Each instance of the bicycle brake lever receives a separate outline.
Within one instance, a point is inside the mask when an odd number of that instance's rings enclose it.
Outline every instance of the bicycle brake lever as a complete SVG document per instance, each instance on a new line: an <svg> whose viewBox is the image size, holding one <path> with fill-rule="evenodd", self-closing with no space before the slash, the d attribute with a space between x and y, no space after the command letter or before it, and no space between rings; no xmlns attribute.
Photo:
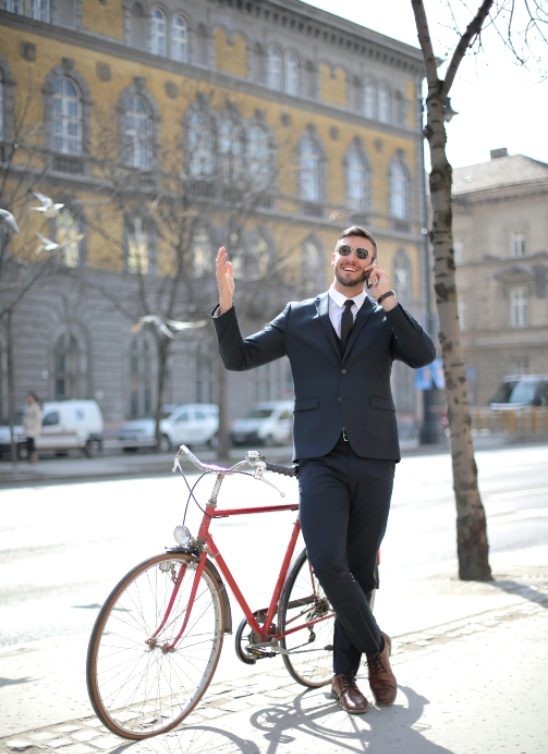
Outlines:
<svg viewBox="0 0 548 754"><path fill-rule="evenodd" d="M263 462L259 462L255 469L254 478L263 482L277 491L281 497L285 497L285 493L274 484L270 481L264 478L264 473L266 469L266 464Z"/></svg>

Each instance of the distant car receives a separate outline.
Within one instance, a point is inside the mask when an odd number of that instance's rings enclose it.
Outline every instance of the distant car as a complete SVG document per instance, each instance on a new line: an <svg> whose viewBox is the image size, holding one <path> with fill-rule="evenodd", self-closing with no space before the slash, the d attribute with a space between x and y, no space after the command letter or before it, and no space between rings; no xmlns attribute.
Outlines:
<svg viewBox="0 0 548 754"><path fill-rule="evenodd" d="M230 436L233 445L251 445L256 444L265 446L282 445L290 443L292 438L293 418L293 401L270 401L256 404L247 416L236 420L232 426Z"/></svg>
<svg viewBox="0 0 548 754"><path fill-rule="evenodd" d="M41 433L36 439L36 447L39 452L46 452L50 451L59 454L73 450L77 450L89 456L93 455L102 448L104 425L103 417L99 406L95 400L80 399L61 401L45 401L42 406L42 428ZM21 458L26 442L26 435L22 423L22 411L18 411L15 420L14 431L18 454ZM10 437L9 426L0 427L0 451L2 455L10 455Z"/></svg>
<svg viewBox="0 0 548 754"><path fill-rule="evenodd" d="M26 451L26 436L25 431L22 425L22 410L19 410L15 415L13 431L14 431L14 439L18 458L22 458ZM11 454L11 437L9 424L0 426L0 458L10 458Z"/></svg>
<svg viewBox="0 0 548 754"><path fill-rule="evenodd" d="M219 426L218 407L213 404L180 404L165 411L160 423L160 449L165 451L176 448L183 443L189 446L198 445L207 445L212 446L216 444ZM128 421L121 425L118 431L118 440L122 448L127 451L155 447L155 419L148 417Z"/></svg>
<svg viewBox="0 0 548 754"><path fill-rule="evenodd" d="M501 411L515 409L521 409L530 406L548 406L548 375L510 375L504 378L495 395L490 402L489 406L492 410Z"/></svg>

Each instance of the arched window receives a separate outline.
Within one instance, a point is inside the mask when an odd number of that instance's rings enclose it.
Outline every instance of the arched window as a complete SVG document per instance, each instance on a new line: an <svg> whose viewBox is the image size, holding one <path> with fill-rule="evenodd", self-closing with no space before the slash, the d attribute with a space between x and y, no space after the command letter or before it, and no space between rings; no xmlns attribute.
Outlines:
<svg viewBox="0 0 548 754"><path fill-rule="evenodd" d="M5 10L12 13L20 15L25 15L24 0L5 0Z"/></svg>
<svg viewBox="0 0 548 754"><path fill-rule="evenodd" d="M125 100L125 111L122 116L123 120L122 125L123 161L127 166L143 169L148 169L152 166L153 156L153 131L152 110L145 97L139 94L131 94Z"/></svg>
<svg viewBox="0 0 548 754"><path fill-rule="evenodd" d="M153 8L151 14L151 29L150 38L151 52L154 54L165 57L167 54L167 28L166 17L163 11L158 8Z"/></svg>
<svg viewBox="0 0 548 754"><path fill-rule="evenodd" d="M75 334L67 331L61 334L55 342L53 351L54 391L55 398L59 400L84 398L89 396L89 385L87 371L87 357L86 350L81 345Z"/></svg>
<svg viewBox="0 0 548 754"><path fill-rule="evenodd" d="M136 49L145 49L146 39L147 39L145 13L144 9L141 3L135 2L131 8L130 23L130 42Z"/></svg>
<svg viewBox="0 0 548 754"><path fill-rule="evenodd" d="M272 89L277 91L281 91L283 87L283 61L281 52L277 47L269 46L267 53L267 86Z"/></svg>
<svg viewBox="0 0 548 754"><path fill-rule="evenodd" d="M149 271L151 267L151 257L152 243L151 234L141 217L138 216L128 219L127 228L127 239L126 268L129 273L146 275Z"/></svg>
<svg viewBox="0 0 548 754"><path fill-rule="evenodd" d="M410 183L409 172L403 161L396 159L391 162L389 179L390 187L390 213L393 218L397 220L408 220L410 216Z"/></svg>
<svg viewBox="0 0 548 754"><path fill-rule="evenodd" d="M82 259L81 245L84 237L80 224L76 216L68 208L63 208L55 220L56 232L56 242L62 245L61 256L64 263L70 267L77 267Z"/></svg>
<svg viewBox="0 0 548 754"><path fill-rule="evenodd" d="M5 130L4 106L5 90L5 80L4 72L0 66L0 140L2 140L6 137Z"/></svg>
<svg viewBox="0 0 548 754"><path fill-rule="evenodd" d="M81 92L72 79L65 76L59 76L54 80L52 88L52 147L54 151L65 154L80 155L83 150L83 112Z"/></svg>
<svg viewBox="0 0 548 754"><path fill-rule="evenodd" d="M390 90L387 84L383 82L379 85L378 94L378 115L379 121L386 123L390 123L391 119L391 103Z"/></svg>
<svg viewBox="0 0 548 754"><path fill-rule="evenodd" d="M256 124L252 124L248 129L247 133L246 156L248 174L251 186L258 191L264 191L270 187L272 187L273 175L269 137L267 130L263 126Z"/></svg>
<svg viewBox="0 0 548 754"><path fill-rule="evenodd" d="M320 202L322 198L322 177L321 152L319 146L309 137L302 137L299 149L299 189L300 197L303 201Z"/></svg>
<svg viewBox="0 0 548 754"><path fill-rule="evenodd" d="M399 90L394 93L394 118L396 125L404 127L406 124L406 103L402 94Z"/></svg>
<svg viewBox="0 0 548 754"><path fill-rule="evenodd" d="M374 119L377 117L377 96L375 82L369 78L365 80L363 88L363 113L367 118Z"/></svg>
<svg viewBox="0 0 548 754"><path fill-rule="evenodd" d="M298 57L294 52L289 52L286 57L285 64L285 74L286 92L291 95L295 96L299 96L301 92L301 75L300 62Z"/></svg>
<svg viewBox="0 0 548 754"><path fill-rule="evenodd" d="M300 257L300 280L301 292L303 296L315 296L325 288L325 261L323 256L323 252L318 243L313 239L307 239L302 246Z"/></svg>
<svg viewBox="0 0 548 754"><path fill-rule="evenodd" d="M229 113L221 114L218 131L219 169L220 167L221 178L225 184L233 184L243 179L245 173L244 152L244 135L241 125L236 118Z"/></svg>
<svg viewBox="0 0 548 754"><path fill-rule="evenodd" d="M172 20L171 31L171 50L170 55L173 60L184 63L188 62L188 28L185 18L179 14L176 14Z"/></svg>
<svg viewBox="0 0 548 754"><path fill-rule="evenodd" d="M209 65L209 49L207 29L203 25L199 25L195 33L196 45L196 53L194 62L198 65L206 67Z"/></svg>
<svg viewBox="0 0 548 754"><path fill-rule="evenodd" d="M45 22L50 22L50 4L49 0L31 0L30 8L31 10L30 16L35 20Z"/></svg>
<svg viewBox="0 0 548 754"><path fill-rule="evenodd" d="M363 212L368 208L369 200L369 172L367 163L361 151L354 145L348 151L346 159L346 181L347 203L353 210Z"/></svg>
<svg viewBox="0 0 548 754"><path fill-rule="evenodd" d="M212 276L214 267L214 247L210 232L204 227L200 227L195 229L192 235L191 246L191 262L193 275L198 278Z"/></svg>
<svg viewBox="0 0 548 754"><path fill-rule="evenodd" d="M153 415L153 349L148 335L140 334L132 339L130 346L129 358L130 362L129 369L129 412L130 418L147 417Z"/></svg>
<svg viewBox="0 0 548 754"><path fill-rule="evenodd" d="M211 178L215 173L215 139L213 119L209 113L201 106L190 111L187 121L187 162L189 175L194 178Z"/></svg>
<svg viewBox="0 0 548 754"><path fill-rule="evenodd" d="M411 264L408 256L403 250L399 250L395 256L393 266L393 277L398 296L402 303L411 303L412 299L412 275Z"/></svg>

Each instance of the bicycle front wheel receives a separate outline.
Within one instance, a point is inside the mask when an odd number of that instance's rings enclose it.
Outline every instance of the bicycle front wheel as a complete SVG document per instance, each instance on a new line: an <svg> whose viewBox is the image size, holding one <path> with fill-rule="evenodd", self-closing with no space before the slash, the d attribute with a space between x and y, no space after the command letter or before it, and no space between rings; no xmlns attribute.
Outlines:
<svg viewBox="0 0 548 754"><path fill-rule="evenodd" d="M284 634L280 640L283 661L291 676L299 683L305 686L315 688L325 685L330 682L333 676L333 638L335 614L323 590L314 574L305 550L303 550L289 571L280 600L279 615L280 631Z"/></svg>
<svg viewBox="0 0 548 754"><path fill-rule="evenodd" d="M216 668L222 647L224 622L223 601L219 595L222 588L208 562L198 582L196 593L191 606L189 600L194 586L197 563L191 554L173 551L153 557L132 569L113 590L99 613L90 638L87 659L87 683L90 700L97 715L106 727L119 736L131 739L144 739L173 729L187 716L200 700L209 684ZM176 639L188 617L187 624L180 638Z"/></svg>

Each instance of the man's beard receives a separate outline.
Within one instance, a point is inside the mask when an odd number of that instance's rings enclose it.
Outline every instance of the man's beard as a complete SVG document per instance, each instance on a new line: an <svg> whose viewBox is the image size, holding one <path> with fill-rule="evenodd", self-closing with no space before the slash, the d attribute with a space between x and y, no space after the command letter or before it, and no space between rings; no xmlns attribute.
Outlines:
<svg viewBox="0 0 548 754"><path fill-rule="evenodd" d="M361 283L365 283L367 278L366 276L366 272L362 272L361 274L358 274L357 278L351 279L344 279L338 269L339 268L335 268L335 277L338 282L343 286L348 287L354 287Z"/></svg>

